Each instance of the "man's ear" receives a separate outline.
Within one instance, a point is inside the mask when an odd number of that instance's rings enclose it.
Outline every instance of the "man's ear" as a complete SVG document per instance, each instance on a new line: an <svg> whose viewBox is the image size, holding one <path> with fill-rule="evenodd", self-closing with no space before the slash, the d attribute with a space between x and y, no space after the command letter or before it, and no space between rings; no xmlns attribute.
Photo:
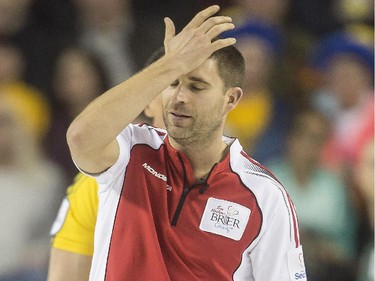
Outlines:
<svg viewBox="0 0 375 281"><path fill-rule="evenodd" d="M237 105L241 99L243 95L243 90L239 87L232 87L234 88L229 88L226 93L227 98L226 105L225 104L227 113L234 109Z"/></svg>

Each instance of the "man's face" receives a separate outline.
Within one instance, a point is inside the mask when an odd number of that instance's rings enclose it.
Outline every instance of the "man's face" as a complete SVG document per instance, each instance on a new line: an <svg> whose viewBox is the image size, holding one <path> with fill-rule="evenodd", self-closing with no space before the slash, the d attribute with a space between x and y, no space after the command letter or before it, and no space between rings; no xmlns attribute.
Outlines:
<svg viewBox="0 0 375 281"><path fill-rule="evenodd" d="M203 142L214 133L222 133L223 122L225 113L225 100L226 100L224 83L218 74L216 61L209 59L199 67L193 71L180 77L175 81L162 93L163 117L165 125L170 136L176 141L182 143Z"/></svg>

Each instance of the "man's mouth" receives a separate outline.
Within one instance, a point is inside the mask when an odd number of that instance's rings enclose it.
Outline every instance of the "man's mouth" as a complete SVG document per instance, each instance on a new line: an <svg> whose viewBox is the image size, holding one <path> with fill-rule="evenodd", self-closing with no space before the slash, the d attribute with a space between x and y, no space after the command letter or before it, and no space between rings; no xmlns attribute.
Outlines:
<svg viewBox="0 0 375 281"><path fill-rule="evenodd" d="M190 120L191 116L184 114L176 112L170 112L171 120L175 125L181 124L179 125L186 124L184 123L188 120Z"/></svg>
<svg viewBox="0 0 375 281"><path fill-rule="evenodd" d="M172 115L179 118L189 118L190 116L178 113L172 112L171 113Z"/></svg>

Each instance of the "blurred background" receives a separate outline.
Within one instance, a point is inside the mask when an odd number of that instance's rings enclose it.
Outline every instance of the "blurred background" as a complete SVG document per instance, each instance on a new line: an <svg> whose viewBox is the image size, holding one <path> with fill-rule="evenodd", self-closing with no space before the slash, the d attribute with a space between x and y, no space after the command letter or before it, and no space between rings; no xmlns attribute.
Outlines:
<svg viewBox="0 0 375 281"><path fill-rule="evenodd" d="M49 249L49 231L66 188L78 171L72 162L66 142L65 133L71 121L89 102L109 88L126 79L141 69L147 59L163 43L164 29L163 17L168 16L174 21L178 31L200 10L212 4L219 4L222 8L220 13L232 16L237 28L223 36L236 36L238 40L236 44L244 55L246 62L245 94L239 107L228 116L226 134L237 136L250 156L272 170L285 186L296 206L309 281L374 281L374 30L374 2L369 0L151 0L0 0L0 268L0 281L45 281Z"/></svg>

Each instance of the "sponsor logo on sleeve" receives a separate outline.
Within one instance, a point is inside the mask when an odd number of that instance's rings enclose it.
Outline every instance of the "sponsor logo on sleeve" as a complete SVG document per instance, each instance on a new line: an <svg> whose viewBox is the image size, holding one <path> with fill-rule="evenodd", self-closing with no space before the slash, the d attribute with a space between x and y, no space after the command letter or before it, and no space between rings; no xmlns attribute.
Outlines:
<svg viewBox="0 0 375 281"><path fill-rule="evenodd" d="M293 249L288 252L288 266L290 278L291 281L306 281L307 279L306 271L304 262L302 246L298 246L300 247Z"/></svg>
<svg viewBox="0 0 375 281"><path fill-rule="evenodd" d="M212 197L208 199L201 221L200 226L201 230L223 236L237 241L241 239L248 222L250 216L251 210L248 208L239 204L224 200L213 198Z"/></svg>
<svg viewBox="0 0 375 281"><path fill-rule="evenodd" d="M146 163L145 162L142 166L150 173L156 177L164 181L167 181L167 177L163 174L156 171L156 170Z"/></svg>
<svg viewBox="0 0 375 281"><path fill-rule="evenodd" d="M144 169L157 178L162 180L166 182L167 182L167 177L163 174L158 172L148 164L147 163L143 163L142 165ZM172 191L172 186L166 184L166 188L168 191Z"/></svg>

